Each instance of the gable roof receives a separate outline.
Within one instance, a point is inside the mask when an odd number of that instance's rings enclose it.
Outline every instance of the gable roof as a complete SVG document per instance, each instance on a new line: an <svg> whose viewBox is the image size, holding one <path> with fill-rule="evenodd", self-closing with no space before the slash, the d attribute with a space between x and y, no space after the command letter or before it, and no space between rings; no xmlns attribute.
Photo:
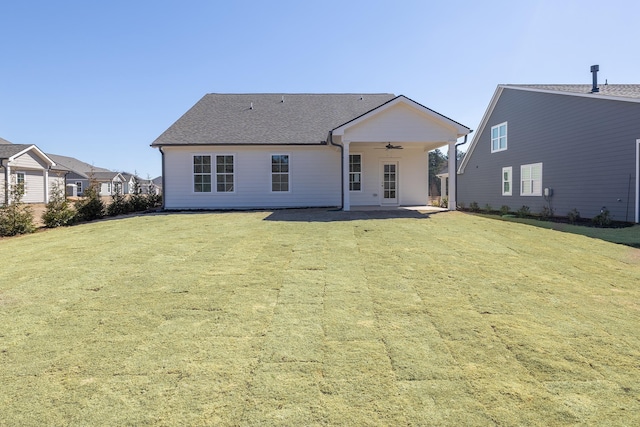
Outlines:
<svg viewBox="0 0 640 427"><path fill-rule="evenodd" d="M13 160L28 151L32 151L46 163L47 163L51 166L56 166L56 162L34 145L30 144L15 144L9 143L7 144L0 144L0 159L6 159Z"/></svg>
<svg viewBox="0 0 640 427"><path fill-rule="evenodd" d="M398 104L403 103L412 107L424 113L433 118L437 119L442 123L446 123L447 126L455 129L458 137L471 133L471 129L423 105L418 103L403 95L400 95L367 112L344 123L332 130L337 135L343 135L345 130L349 127L354 125L371 117L386 109Z"/></svg>
<svg viewBox="0 0 640 427"><path fill-rule="evenodd" d="M119 176L121 180L124 180L124 178L119 172L107 171L98 171L96 172L92 172L91 174L93 179L97 181L107 181L112 180Z"/></svg>
<svg viewBox="0 0 640 427"><path fill-rule="evenodd" d="M153 142L151 146L156 147L166 145L262 145L267 144L290 145L325 144L329 131L382 105L396 97L392 94L207 94Z"/></svg>
<svg viewBox="0 0 640 427"><path fill-rule="evenodd" d="M478 142L497 103L504 89L508 89L570 96L583 97L592 99L609 100L624 102L640 102L640 84L604 84L598 86L600 92L591 92L593 85L577 84L502 84L497 86L496 90L486 110L480 123L478 131L475 135L458 169L457 173L463 173Z"/></svg>
<svg viewBox="0 0 640 427"><path fill-rule="evenodd" d="M62 166L68 170L75 172L77 174L88 178L88 174L92 172L109 172L109 170L104 168L96 167L89 164L81 161L72 157L64 156L53 154L48 154L49 157L55 161L57 165Z"/></svg>
<svg viewBox="0 0 640 427"><path fill-rule="evenodd" d="M0 144L12 144L11 142L7 140L0 137Z"/></svg>

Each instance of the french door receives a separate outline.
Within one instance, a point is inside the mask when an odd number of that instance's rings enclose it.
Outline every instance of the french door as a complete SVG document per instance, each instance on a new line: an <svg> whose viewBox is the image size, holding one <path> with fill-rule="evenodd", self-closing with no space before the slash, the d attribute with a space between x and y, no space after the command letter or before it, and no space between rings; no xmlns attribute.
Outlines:
<svg viewBox="0 0 640 427"><path fill-rule="evenodd" d="M397 205L399 200L398 189L399 189L398 182L399 170L397 161L383 161L381 164L381 174L382 180L381 187L381 204L386 205Z"/></svg>

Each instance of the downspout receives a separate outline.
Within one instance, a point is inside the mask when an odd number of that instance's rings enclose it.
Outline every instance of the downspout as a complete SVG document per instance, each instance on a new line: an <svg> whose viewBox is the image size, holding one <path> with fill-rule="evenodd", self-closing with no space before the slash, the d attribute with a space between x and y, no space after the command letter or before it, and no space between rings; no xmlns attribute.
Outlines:
<svg viewBox="0 0 640 427"><path fill-rule="evenodd" d="M329 133L329 141L331 145L339 147L341 152L340 162L341 164L341 202L342 204L340 208L341 210L344 209L344 148L342 145L334 143L333 138L333 134L331 130Z"/></svg>
<svg viewBox="0 0 640 427"><path fill-rule="evenodd" d="M166 188L165 183L165 154L162 146L159 146L159 150L161 154L161 170L162 176L161 174L162 190L161 189L162 196L162 202L161 209L165 211L165 192Z"/></svg>
<svg viewBox="0 0 640 427"><path fill-rule="evenodd" d="M0 166L4 168L4 173L5 177L4 181L4 202L5 206L8 205L9 201L9 179L8 168L6 164L5 166L5 160L8 160L8 158L0 158Z"/></svg>
<svg viewBox="0 0 640 427"><path fill-rule="evenodd" d="M455 169L453 173L457 174L458 164L457 154L457 150L458 146L461 146L467 143L468 135L467 133L464 137L464 141L455 145L455 152L453 153L455 161ZM458 203L458 180L456 175L456 183L454 191L456 204ZM457 207L456 205L456 209L457 211Z"/></svg>

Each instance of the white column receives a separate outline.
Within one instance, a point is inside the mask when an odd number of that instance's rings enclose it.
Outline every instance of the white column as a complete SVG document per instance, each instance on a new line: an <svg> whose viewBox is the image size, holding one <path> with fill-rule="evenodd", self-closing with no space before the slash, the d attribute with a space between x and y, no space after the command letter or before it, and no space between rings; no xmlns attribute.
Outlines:
<svg viewBox="0 0 640 427"><path fill-rule="evenodd" d="M49 178L48 169L44 169L43 173L44 183L44 202L47 203L49 202Z"/></svg>
<svg viewBox="0 0 640 427"><path fill-rule="evenodd" d="M5 189L5 204L9 205L11 201L9 197L11 186L11 169L9 165L5 165L5 186L4 191Z"/></svg>
<svg viewBox="0 0 640 427"><path fill-rule="evenodd" d="M456 146L455 148L456 141L449 141L448 148L448 162L449 180L448 203L448 210L456 210L457 203L455 193L456 195L457 176L457 172L455 167L456 163Z"/></svg>
<svg viewBox="0 0 640 427"><path fill-rule="evenodd" d="M440 190L441 198L446 196L447 186L447 181L448 177L446 176L441 176L441 188Z"/></svg>
<svg viewBox="0 0 640 427"><path fill-rule="evenodd" d="M343 196L343 211L350 211L350 201L349 178L349 161L350 145L350 141L343 140Z"/></svg>

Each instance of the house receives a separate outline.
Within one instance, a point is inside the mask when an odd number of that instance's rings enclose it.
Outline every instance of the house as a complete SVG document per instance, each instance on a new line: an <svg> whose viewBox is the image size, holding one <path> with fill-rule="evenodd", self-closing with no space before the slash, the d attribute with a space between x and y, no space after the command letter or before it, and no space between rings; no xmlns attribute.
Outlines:
<svg viewBox="0 0 640 427"><path fill-rule="evenodd" d="M453 150L458 139L471 133L469 128L402 95L381 94L207 94L152 143L162 154L164 209L234 209L338 206L348 211L353 206L380 206L425 205L428 199L428 151L447 145ZM455 189L455 179L449 186Z"/></svg>
<svg viewBox="0 0 640 427"><path fill-rule="evenodd" d="M107 172L111 173L108 169L97 167L72 157L53 154L48 154L49 157L55 161L57 165L65 168L68 172L66 176L66 186L75 186L75 193L67 195L73 195L82 196L85 190L89 185L93 175L96 173Z"/></svg>
<svg viewBox="0 0 640 427"><path fill-rule="evenodd" d="M109 171L101 171L91 173L91 179L98 183L99 187L99 196L111 196L117 193L120 194L124 194L126 180L121 173Z"/></svg>
<svg viewBox="0 0 640 427"><path fill-rule="evenodd" d="M593 218L606 208L615 220L639 222L640 108L640 85L597 84L595 71L592 85L499 85L495 92L458 171L458 203L468 206L475 201L481 208L488 205L495 209L506 206L513 212L527 205L533 213L540 213L544 209L552 209L556 216L565 216L575 208L583 218Z"/></svg>
<svg viewBox="0 0 640 427"><path fill-rule="evenodd" d="M65 175L68 171L53 160L36 146L27 144L14 144L0 137L0 189L2 193L0 204L10 203L11 184L23 184L24 192L21 202L30 203L47 203L52 190L57 185L64 189Z"/></svg>

